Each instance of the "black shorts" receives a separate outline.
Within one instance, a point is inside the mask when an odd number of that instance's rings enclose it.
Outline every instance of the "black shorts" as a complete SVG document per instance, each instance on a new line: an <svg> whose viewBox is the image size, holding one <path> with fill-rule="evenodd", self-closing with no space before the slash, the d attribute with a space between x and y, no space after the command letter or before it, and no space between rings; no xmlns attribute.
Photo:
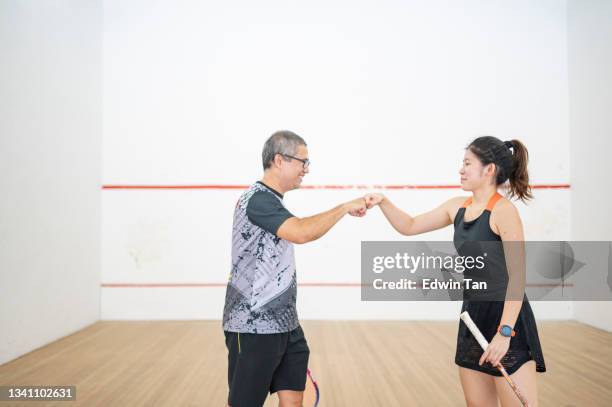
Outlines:
<svg viewBox="0 0 612 407"><path fill-rule="evenodd" d="M281 390L304 391L306 382L309 350L302 328L299 327L290 332L273 334L258 334L225 332L225 340L228 351L228 379L229 391L228 402L231 407L262 407L268 394Z"/></svg>

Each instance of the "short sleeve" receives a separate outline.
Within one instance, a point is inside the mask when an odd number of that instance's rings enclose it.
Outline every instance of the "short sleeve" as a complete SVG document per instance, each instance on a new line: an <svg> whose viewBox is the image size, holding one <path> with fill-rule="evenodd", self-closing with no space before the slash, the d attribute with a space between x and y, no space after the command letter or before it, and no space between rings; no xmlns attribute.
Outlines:
<svg viewBox="0 0 612 407"><path fill-rule="evenodd" d="M283 203L270 192L260 191L254 193L247 204L246 213L250 222L275 235L282 223L289 218L294 217L282 204Z"/></svg>

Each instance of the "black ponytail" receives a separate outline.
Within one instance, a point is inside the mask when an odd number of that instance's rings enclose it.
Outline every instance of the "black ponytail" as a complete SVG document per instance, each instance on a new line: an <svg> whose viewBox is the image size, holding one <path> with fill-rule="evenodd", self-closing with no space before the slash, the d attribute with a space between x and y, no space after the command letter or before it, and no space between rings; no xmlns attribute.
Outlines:
<svg viewBox="0 0 612 407"><path fill-rule="evenodd" d="M482 164L485 165L493 163L496 168L496 185L498 186L503 184L509 180L509 197L519 199L525 202L533 198L529 182L529 177L527 168L528 162L528 151L523 143L515 139L503 142L497 138L490 136L484 136L476 139L469 144L467 148L478 157Z"/></svg>

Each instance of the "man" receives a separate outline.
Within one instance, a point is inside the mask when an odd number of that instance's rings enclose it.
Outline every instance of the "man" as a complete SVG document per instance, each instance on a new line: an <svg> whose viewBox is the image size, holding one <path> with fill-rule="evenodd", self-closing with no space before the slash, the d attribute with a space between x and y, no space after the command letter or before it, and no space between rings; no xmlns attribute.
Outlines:
<svg viewBox="0 0 612 407"><path fill-rule="evenodd" d="M273 134L265 143L262 154L264 172L263 179L252 185L238 200L234 215L232 239L232 270L227 288L223 320L228 356L229 407L258 407L263 405L268 393L278 392L280 407L301 407L309 355L309 349L298 319L296 308L297 285L293 243L303 244L320 238L348 213L354 216L364 216L366 203L363 197L344 203L318 215L302 218L292 215L285 207L282 200L285 193L299 187L303 178L309 171L308 147L301 137L290 131L280 131Z"/></svg>

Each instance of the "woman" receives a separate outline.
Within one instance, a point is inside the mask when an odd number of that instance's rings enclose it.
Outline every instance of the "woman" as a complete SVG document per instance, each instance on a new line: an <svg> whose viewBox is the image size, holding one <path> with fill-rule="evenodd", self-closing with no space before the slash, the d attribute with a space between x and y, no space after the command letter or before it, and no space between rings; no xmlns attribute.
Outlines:
<svg viewBox="0 0 612 407"><path fill-rule="evenodd" d="M430 232L454 224L454 240L456 248L465 242L498 242L498 255L504 260L504 247L514 241L524 241L523 228L519 214L513 203L499 194L497 190L509 179L509 197L526 201L532 198L527 168L528 151L518 139L504 142L494 137L486 136L475 139L466 149L462 166L460 170L462 189L472 193L471 198L459 197L450 199L434 210L415 217L409 215L395 206L382 194L367 194L365 198L369 208L378 205L389 222L400 233L407 236ZM455 362L459 367L459 374L466 401L468 406L498 406L498 399L503 407L521 405L517 398L495 366L501 362L533 407L537 405L536 372L545 372L545 366L534 316L524 292L524 273L521 277L514 266L507 270L506 261L502 261L505 280L509 285L520 286L520 296L512 298L508 296L499 301L477 301L464 294L462 312L467 310L490 344L484 353L465 325L460 322L457 343Z"/></svg>

